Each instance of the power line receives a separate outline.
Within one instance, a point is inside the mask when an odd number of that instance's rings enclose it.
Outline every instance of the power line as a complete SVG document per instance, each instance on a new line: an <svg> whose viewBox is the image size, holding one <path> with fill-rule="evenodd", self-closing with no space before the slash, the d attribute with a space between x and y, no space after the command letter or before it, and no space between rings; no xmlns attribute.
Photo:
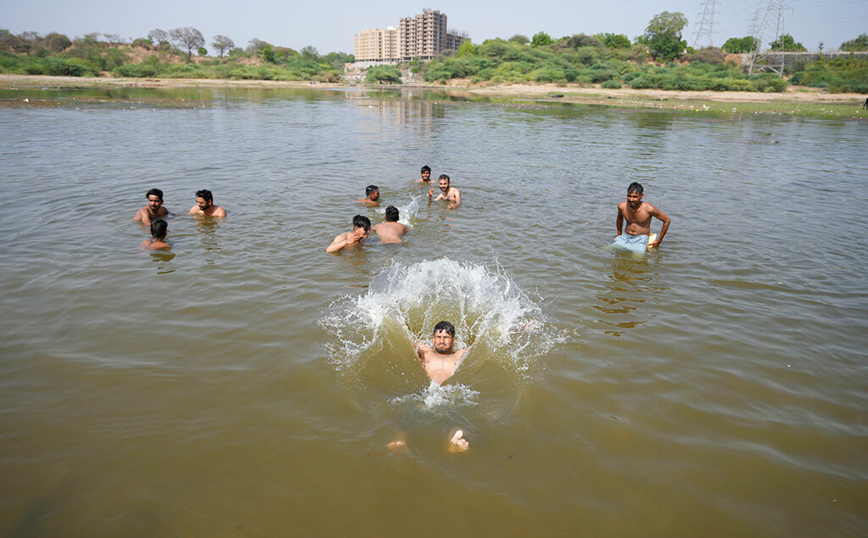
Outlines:
<svg viewBox="0 0 868 538"><path fill-rule="evenodd" d="M701 17L698 30L696 31L692 47L695 49L700 39L704 37L708 39L708 46L713 47L713 33L714 19L716 8L716 0L703 0L701 7L701 11L699 15Z"/></svg>

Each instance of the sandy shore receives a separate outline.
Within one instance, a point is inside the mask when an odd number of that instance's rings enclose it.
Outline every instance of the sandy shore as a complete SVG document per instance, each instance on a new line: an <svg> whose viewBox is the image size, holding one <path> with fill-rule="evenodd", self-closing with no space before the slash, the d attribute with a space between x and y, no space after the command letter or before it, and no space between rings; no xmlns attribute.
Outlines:
<svg viewBox="0 0 868 538"><path fill-rule="evenodd" d="M487 86L463 84L458 80L447 86L418 84L400 86L406 88L427 88L519 100L552 101L627 107L682 108L688 103L714 103L720 106L730 106L740 104L753 104L763 111L782 113L789 113L806 105L828 105L847 109L845 116L860 118L868 115L857 111L865 101L866 96L859 94L831 94L815 88L792 87L783 93L641 90L627 88L617 89L548 84L534 85L509 85ZM198 87L305 87L328 88L356 88L365 86L349 84L312 83L295 81L272 81L189 79L131 79L88 77L61 77L14 75L2 74L0 78L0 89L19 89L53 87L142 87L165 88ZM671 106L661 106L661 102L668 102Z"/></svg>

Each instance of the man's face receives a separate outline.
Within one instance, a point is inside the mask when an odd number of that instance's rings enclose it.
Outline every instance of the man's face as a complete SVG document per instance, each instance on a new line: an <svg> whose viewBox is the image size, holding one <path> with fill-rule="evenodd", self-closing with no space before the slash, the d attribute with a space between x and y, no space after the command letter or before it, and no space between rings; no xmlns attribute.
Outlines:
<svg viewBox="0 0 868 538"><path fill-rule="evenodd" d="M627 193L627 198L628 206L631 208L635 208L640 204L642 200L643 194L639 194L638 192L632 191Z"/></svg>
<svg viewBox="0 0 868 538"><path fill-rule="evenodd" d="M376 190L369 195L369 199L372 201L376 201L379 200L380 196L380 191L378 190Z"/></svg>
<svg viewBox="0 0 868 538"><path fill-rule="evenodd" d="M367 238L370 234L370 229L367 229L363 227L355 227L354 230L354 235L358 238L362 239Z"/></svg>
<svg viewBox="0 0 868 538"><path fill-rule="evenodd" d="M156 213L161 207L163 203L162 199L161 199L156 195L148 195L148 205L150 212Z"/></svg>
<svg viewBox="0 0 868 538"><path fill-rule="evenodd" d="M421 179L424 181L428 181L430 180L431 172L429 171L425 171L421 173Z"/></svg>
<svg viewBox="0 0 868 538"><path fill-rule="evenodd" d="M434 347L436 352L446 354L450 353L454 342L455 338L449 334L446 330L441 330L434 333L433 340Z"/></svg>
<svg viewBox="0 0 868 538"><path fill-rule="evenodd" d="M207 200L201 197L197 197L196 201L198 206L200 210L204 211L211 207L212 203L210 200Z"/></svg>
<svg viewBox="0 0 868 538"><path fill-rule="evenodd" d="M448 179L443 178L438 180L439 188L444 192L448 191L450 184L450 180Z"/></svg>

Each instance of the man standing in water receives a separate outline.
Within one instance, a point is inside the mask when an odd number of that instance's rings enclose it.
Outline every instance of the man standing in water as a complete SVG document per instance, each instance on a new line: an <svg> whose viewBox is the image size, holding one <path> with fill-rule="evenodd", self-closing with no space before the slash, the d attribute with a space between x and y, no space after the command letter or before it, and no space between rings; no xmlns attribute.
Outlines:
<svg viewBox="0 0 868 538"><path fill-rule="evenodd" d="M399 218L399 211L396 207L389 205L385 211L385 222L377 225L373 227L374 231L378 234L382 243L393 243L402 244L401 236L407 233L409 227L398 222Z"/></svg>
<svg viewBox="0 0 868 538"><path fill-rule="evenodd" d="M357 200L357 202L364 203L371 206L375 206L379 205L380 192L378 187L375 185L370 185L366 187L365 198L361 198Z"/></svg>
<svg viewBox="0 0 868 538"><path fill-rule="evenodd" d="M440 385L454 374L462 358L467 352L466 348L453 351L453 347L455 340L455 330L453 325L446 321L441 321L434 327L432 340L433 346L417 341L414 346L426 373L432 381ZM449 452L466 452L469 448L469 442L465 439L463 430L457 428L450 434L449 443ZM399 433L398 437L387 445L388 449L399 452L406 450L406 440L403 433Z"/></svg>
<svg viewBox="0 0 868 538"><path fill-rule="evenodd" d="M333 253L356 244L360 244L362 240L368 237L370 233L371 227L370 219L361 215L356 215L353 219L353 231L340 234L336 236L332 243L326 249L326 253Z"/></svg>
<svg viewBox="0 0 868 538"><path fill-rule="evenodd" d="M441 200L448 200L452 202L448 206L449 209L456 209L461 203L461 196L459 190L451 186L449 175L443 174L438 178L438 183L441 193L435 198L433 198L434 201ZM429 202L431 201L434 193L434 187L432 186L428 194Z"/></svg>
<svg viewBox="0 0 868 538"><path fill-rule="evenodd" d="M421 178L415 181L417 183L421 183L425 185L430 184L431 170L430 166L424 165L421 169Z"/></svg>
<svg viewBox="0 0 868 538"><path fill-rule="evenodd" d="M149 204L138 210L134 220L141 222L146 225L150 225L152 220L158 217L163 217L167 216L169 212L163 205L163 192L159 189L153 188L146 192L146 198Z"/></svg>
<svg viewBox="0 0 868 538"><path fill-rule="evenodd" d="M642 200L643 196L643 185L633 181L627 188L627 200L622 202L618 206L618 212L616 220L616 226L618 234L613 244L631 250L643 252L647 248L659 246L669 227L671 220L667 215L655 206ZM652 217L656 218L662 222L662 227L656 239L649 243L650 228ZM623 224L626 219L627 224L626 231L622 233Z"/></svg>
<svg viewBox="0 0 868 538"><path fill-rule="evenodd" d="M192 207L189 214L197 216L208 216L216 218L224 218L226 214L225 210L219 206L213 205L213 196L210 190L204 189L196 192L196 200L197 204Z"/></svg>
<svg viewBox="0 0 868 538"><path fill-rule="evenodd" d="M170 248L169 244L164 241L167 235L167 222L161 218L156 218L151 222L150 227L152 238L141 243L141 247L151 250L157 250Z"/></svg>

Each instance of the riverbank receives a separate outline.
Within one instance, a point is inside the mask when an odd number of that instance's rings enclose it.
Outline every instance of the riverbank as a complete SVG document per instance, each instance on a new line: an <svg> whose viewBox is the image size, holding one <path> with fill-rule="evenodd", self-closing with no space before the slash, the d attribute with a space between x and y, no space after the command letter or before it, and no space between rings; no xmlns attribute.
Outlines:
<svg viewBox="0 0 868 538"><path fill-rule="evenodd" d="M861 108L867 96L859 94L830 94L816 88L792 87L783 93L694 91L642 90L628 88L612 89L556 84L480 86L456 82L447 86L423 84L404 85L400 88L423 88L473 96L482 96L503 102L526 103L531 100L537 106L560 103L628 108L645 108L716 115L736 113L743 114L768 114L868 120L868 110ZM90 88L108 87L179 88L190 87L302 87L342 89L365 87L357 85L336 83L312 83L305 81L278 81L187 79L67 77L14 75L0 75L0 90L15 90L85 87ZM377 90L383 86L371 86Z"/></svg>

